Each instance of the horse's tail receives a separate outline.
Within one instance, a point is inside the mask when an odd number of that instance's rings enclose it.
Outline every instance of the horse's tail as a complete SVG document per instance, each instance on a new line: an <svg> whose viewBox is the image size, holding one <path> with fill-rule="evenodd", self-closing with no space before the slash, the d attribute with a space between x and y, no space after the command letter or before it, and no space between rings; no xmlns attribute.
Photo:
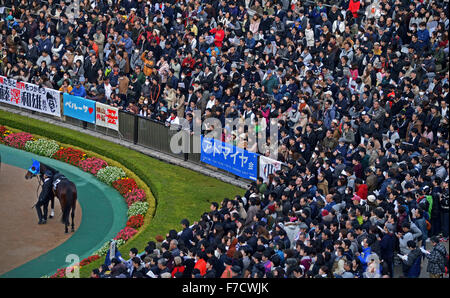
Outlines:
<svg viewBox="0 0 450 298"><path fill-rule="evenodd" d="M72 195L73 197L73 191L71 187L67 187L65 194L65 205L62 209L63 212L61 220L63 224L68 224L69 220L69 215L71 210L72 204L72 199L73 201Z"/></svg>

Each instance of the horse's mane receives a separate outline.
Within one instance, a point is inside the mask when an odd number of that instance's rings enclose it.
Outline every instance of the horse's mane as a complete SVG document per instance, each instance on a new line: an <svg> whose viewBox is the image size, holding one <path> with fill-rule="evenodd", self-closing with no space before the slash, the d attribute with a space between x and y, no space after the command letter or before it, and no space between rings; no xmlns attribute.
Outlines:
<svg viewBox="0 0 450 298"><path fill-rule="evenodd" d="M41 162L40 165L41 165L40 168L40 172L41 174L45 173L46 170L49 170L54 174L58 172L57 170Z"/></svg>

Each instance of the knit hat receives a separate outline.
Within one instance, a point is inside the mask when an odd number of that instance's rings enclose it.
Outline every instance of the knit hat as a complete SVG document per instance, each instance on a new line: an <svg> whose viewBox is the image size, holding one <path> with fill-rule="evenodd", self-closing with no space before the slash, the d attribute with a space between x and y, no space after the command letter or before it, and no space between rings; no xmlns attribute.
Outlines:
<svg viewBox="0 0 450 298"><path fill-rule="evenodd" d="M352 198L353 201L358 200L356 201L361 201L361 197L359 197L359 196L355 194Z"/></svg>
<svg viewBox="0 0 450 298"><path fill-rule="evenodd" d="M327 216L329 213L326 209L324 209L321 214L323 218L324 217Z"/></svg>

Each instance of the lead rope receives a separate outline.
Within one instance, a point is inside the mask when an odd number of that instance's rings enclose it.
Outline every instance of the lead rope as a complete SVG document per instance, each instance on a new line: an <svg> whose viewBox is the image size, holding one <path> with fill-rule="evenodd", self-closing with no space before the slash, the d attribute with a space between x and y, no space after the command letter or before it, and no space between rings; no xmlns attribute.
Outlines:
<svg viewBox="0 0 450 298"><path fill-rule="evenodd" d="M39 188L41 188L42 183L41 178L40 180L38 176L34 176L38 178L38 186L36 191L36 195L39 200ZM36 203L30 208L33 209L36 205L37 203Z"/></svg>

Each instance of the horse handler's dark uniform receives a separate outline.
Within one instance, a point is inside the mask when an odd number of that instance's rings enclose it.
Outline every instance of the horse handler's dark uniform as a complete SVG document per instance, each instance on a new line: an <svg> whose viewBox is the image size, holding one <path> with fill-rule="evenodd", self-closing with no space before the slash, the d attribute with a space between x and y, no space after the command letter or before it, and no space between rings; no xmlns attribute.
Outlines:
<svg viewBox="0 0 450 298"><path fill-rule="evenodd" d="M39 224L45 224L47 219L49 201L53 198L54 194L53 195L52 184L53 180L52 177L47 177L44 181L41 192L35 207L36 207L37 212L39 220ZM42 214L41 205L43 208L43 212Z"/></svg>

